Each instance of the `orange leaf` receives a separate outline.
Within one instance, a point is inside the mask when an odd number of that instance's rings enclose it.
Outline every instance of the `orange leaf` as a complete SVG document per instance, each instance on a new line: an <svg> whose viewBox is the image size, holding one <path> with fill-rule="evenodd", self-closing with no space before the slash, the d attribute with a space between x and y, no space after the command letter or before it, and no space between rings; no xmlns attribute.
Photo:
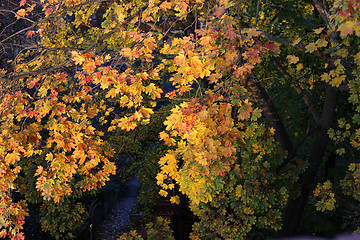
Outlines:
<svg viewBox="0 0 360 240"><path fill-rule="evenodd" d="M156 47L155 40L153 38L148 38L144 40L144 45L151 51L152 51L157 48Z"/></svg>
<svg viewBox="0 0 360 240"><path fill-rule="evenodd" d="M209 36L203 36L202 38L201 36L200 43L202 46L205 46L211 43L212 38Z"/></svg>
<svg viewBox="0 0 360 240"><path fill-rule="evenodd" d="M341 33L340 34L341 37L345 37L350 34L351 35L354 31L355 22L351 21L347 21L349 22L346 22L340 25L339 29Z"/></svg>
<svg viewBox="0 0 360 240"><path fill-rule="evenodd" d="M16 17L18 19L21 17L25 17L26 13L26 10L25 9L21 9L19 10L18 10L16 14L17 14Z"/></svg>
<svg viewBox="0 0 360 240"><path fill-rule="evenodd" d="M215 17L219 18L225 11L223 7L218 7L220 8L217 8L213 14Z"/></svg>
<svg viewBox="0 0 360 240"><path fill-rule="evenodd" d="M180 54L174 58L174 63L179 66L183 65L185 63L186 59L186 57L182 54Z"/></svg>
<svg viewBox="0 0 360 240"><path fill-rule="evenodd" d="M95 72L96 68L95 62L93 61L86 61L83 66L84 70L87 71L87 74L91 74L91 73Z"/></svg>
<svg viewBox="0 0 360 240"><path fill-rule="evenodd" d="M18 161L20 160L20 154L16 152L12 153L10 153L6 155L5 160L6 163L10 164L14 164Z"/></svg>
<svg viewBox="0 0 360 240"><path fill-rule="evenodd" d="M130 48L126 47L127 48L123 48L121 51L121 54L125 57L130 58L132 54L132 50Z"/></svg>
<svg viewBox="0 0 360 240"><path fill-rule="evenodd" d="M250 118L250 115L252 111L251 103L246 100L245 100L242 106L239 108L238 117L240 120L244 120Z"/></svg>
<svg viewBox="0 0 360 240"><path fill-rule="evenodd" d="M160 8L161 9L165 11L171 8L172 4L169 2L164 2L159 6Z"/></svg>

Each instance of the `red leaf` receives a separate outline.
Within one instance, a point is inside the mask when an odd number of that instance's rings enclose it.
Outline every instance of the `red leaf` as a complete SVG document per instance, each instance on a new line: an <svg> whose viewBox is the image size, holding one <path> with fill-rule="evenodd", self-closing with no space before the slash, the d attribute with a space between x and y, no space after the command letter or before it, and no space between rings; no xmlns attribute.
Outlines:
<svg viewBox="0 0 360 240"><path fill-rule="evenodd" d="M20 2L20 6L21 6L25 5L26 1L27 0L21 0Z"/></svg>
<svg viewBox="0 0 360 240"><path fill-rule="evenodd" d="M46 8L45 14L46 16L50 15L53 10L52 8L48 8L47 10Z"/></svg>
<svg viewBox="0 0 360 240"><path fill-rule="evenodd" d="M38 84L38 79L35 79L31 81L28 83L28 88L30 89L34 87L34 86Z"/></svg>
<svg viewBox="0 0 360 240"><path fill-rule="evenodd" d="M276 45L272 43L268 44L267 43L266 48L267 48L273 51L276 47Z"/></svg>
<svg viewBox="0 0 360 240"><path fill-rule="evenodd" d="M35 31L28 31L27 33L26 31L26 36L29 37L33 36L34 34L35 36Z"/></svg>

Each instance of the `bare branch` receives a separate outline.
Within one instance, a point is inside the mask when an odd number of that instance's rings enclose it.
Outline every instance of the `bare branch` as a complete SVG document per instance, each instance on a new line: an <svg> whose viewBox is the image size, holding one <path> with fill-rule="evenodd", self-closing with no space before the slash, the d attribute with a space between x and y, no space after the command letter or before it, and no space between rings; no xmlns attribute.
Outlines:
<svg viewBox="0 0 360 240"><path fill-rule="evenodd" d="M254 28L258 27L257 26L259 16L260 6L260 0L258 0L256 14Z"/></svg>
<svg viewBox="0 0 360 240"><path fill-rule="evenodd" d="M294 87L296 91L301 97L307 106L309 110L315 121L315 122L319 122L320 118L320 116L316 108L311 101L308 95L300 86L296 85ZM271 59L275 65L283 75L287 76L290 80L294 79L284 68L276 58L272 57L271 58Z"/></svg>
<svg viewBox="0 0 360 240"><path fill-rule="evenodd" d="M322 2L318 0L313 0L313 3L317 10L321 16L322 18L325 22L327 26L330 26L329 14L326 8L326 6L324 6Z"/></svg>
<svg viewBox="0 0 360 240"><path fill-rule="evenodd" d="M301 50L306 51L305 45L300 43L293 45L293 41L290 40L285 38L281 38L266 32L259 30L261 36L262 36L272 41L283 44L291 46L294 46L301 49Z"/></svg>
<svg viewBox="0 0 360 240"><path fill-rule="evenodd" d="M2 43L10 39L23 32L31 29L35 27L37 25L35 24L32 25L19 31L15 33L0 41L0 43Z"/></svg>
<svg viewBox="0 0 360 240"><path fill-rule="evenodd" d="M28 21L34 24L35 22L32 20L23 16L21 16L15 12L11 10L4 9L0 9L0 12L8 12L13 14L19 19L23 19Z"/></svg>
<svg viewBox="0 0 360 240"><path fill-rule="evenodd" d="M305 103L309 109L309 110L315 121L315 122L319 122L320 118L319 114L316 109L314 105L312 103L306 92L299 86L298 85L294 87L296 91L302 98Z"/></svg>
<svg viewBox="0 0 360 240"><path fill-rule="evenodd" d="M264 115L268 122L270 126L275 129L275 137L276 139L286 151L291 152L293 148L292 144L285 127L277 110L274 104L266 91L258 81L256 81L256 77L253 75L249 75L247 81L248 79L248 87L252 93L255 99L260 106L263 111Z"/></svg>
<svg viewBox="0 0 360 240"><path fill-rule="evenodd" d="M276 171L278 172L286 166L296 155L296 153L299 147L307 140L309 136L317 130L320 127L316 126L305 134L297 143L293 148L291 152L289 152L285 160L278 166Z"/></svg>
<svg viewBox="0 0 360 240"><path fill-rule="evenodd" d="M352 203L340 196L336 195L335 196L336 201L343 206L344 206L348 209L352 211L356 211L356 212L360 213L360 208L359 206Z"/></svg>

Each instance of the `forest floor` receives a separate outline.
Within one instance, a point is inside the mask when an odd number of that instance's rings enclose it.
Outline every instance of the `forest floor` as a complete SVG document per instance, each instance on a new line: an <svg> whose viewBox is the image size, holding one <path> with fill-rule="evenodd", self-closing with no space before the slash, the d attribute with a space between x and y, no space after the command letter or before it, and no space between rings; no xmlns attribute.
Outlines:
<svg viewBox="0 0 360 240"><path fill-rule="evenodd" d="M94 236L94 240L115 240L119 238L121 234L128 231L128 227L130 220L131 213L137 201L138 191L140 184L139 180L135 177L126 183L128 190L129 188L127 195L119 200L111 211L107 215L105 218L97 228L97 230Z"/></svg>

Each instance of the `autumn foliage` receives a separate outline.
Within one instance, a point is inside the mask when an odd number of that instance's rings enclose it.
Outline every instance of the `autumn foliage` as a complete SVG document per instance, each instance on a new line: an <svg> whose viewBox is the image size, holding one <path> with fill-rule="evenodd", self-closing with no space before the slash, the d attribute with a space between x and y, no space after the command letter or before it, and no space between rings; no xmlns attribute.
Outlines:
<svg viewBox="0 0 360 240"><path fill-rule="evenodd" d="M189 208L198 218L190 235L191 239L207 239L210 235L222 239L259 239L256 233L284 236L293 235L297 232L326 234L325 230L314 230L306 223L306 214L312 214L321 221L315 210L337 216L352 213L336 211L345 208L358 211L360 172L358 154L360 147L359 71L360 3L354 0L319 1L271 0L267 1L197 0L139 1L105 0L22 0L11 9L0 10L0 14L10 14L15 20L27 23L22 30L0 39L6 52L17 47L19 54L0 69L0 237L23 239L22 225L28 213L27 204L40 204L44 214L41 221L44 230L59 238L65 233L72 238L71 230L80 227L85 217L85 207L78 199L104 186L116 170L113 150L106 140L119 129L130 133L139 126L148 124L152 117L162 111L158 105L165 101L172 106L162 128L156 129L160 139L167 147L167 151L158 161L160 171L154 180L161 188L159 194L174 204L179 204L181 193L189 199ZM355 223L348 219L337 231L356 231ZM24 40L15 45L12 39L23 34ZM123 239L137 236L133 231ZM166 84L171 84L171 90L165 91Z"/></svg>

